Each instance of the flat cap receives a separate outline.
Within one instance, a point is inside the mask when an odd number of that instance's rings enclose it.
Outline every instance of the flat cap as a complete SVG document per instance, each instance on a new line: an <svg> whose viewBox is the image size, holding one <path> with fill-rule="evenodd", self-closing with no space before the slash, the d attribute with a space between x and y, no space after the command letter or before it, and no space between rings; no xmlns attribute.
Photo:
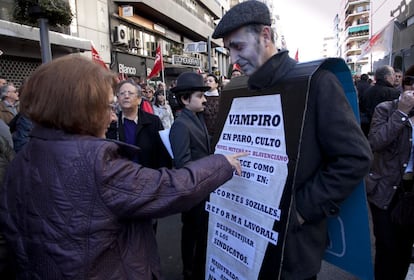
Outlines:
<svg viewBox="0 0 414 280"><path fill-rule="evenodd" d="M222 38L229 33L243 26L250 24L254 24L271 25L271 20L269 8L268 9L267 5L261 2L253 0L249 0L241 3L231 8L222 18L216 28L212 36L213 39Z"/></svg>

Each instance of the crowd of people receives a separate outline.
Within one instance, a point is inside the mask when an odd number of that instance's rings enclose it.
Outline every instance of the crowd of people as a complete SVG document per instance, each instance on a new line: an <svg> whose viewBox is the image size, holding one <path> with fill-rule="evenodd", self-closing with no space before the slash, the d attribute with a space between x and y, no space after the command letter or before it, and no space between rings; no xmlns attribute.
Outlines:
<svg viewBox="0 0 414 280"><path fill-rule="evenodd" d="M161 279L160 265L155 240L158 218L181 212L183 217L182 254L185 279L201 279L204 269L208 217L203 209L209 193L231 177L234 171L240 172L239 154L227 156L214 156L210 142L216 130L215 121L219 107L218 99L223 86L214 74L189 72L172 81L169 89L164 82L144 82L138 76L121 80L115 74L100 68L92 62L77 56L66 56L40 67L17 89L14 84L0 76L0 180L5 182L0 193L0 218L2 225L0 232L0 279L24 279L36 277L40 279L80 278ZM198 146L195 151L186 146L180 126L194 113L198 115L205 149L199 154L200 142L191 143L191 147ZM9 212L19 205L12 201L17 195L36 217L26 217L27 207L10 217ZM173 160L161 138L160 131L171 129L170 138L175 156ZM59 256L61 264L54 263L50 257L58 246L65 246L65 252ZM195 75L199 89L192 79L183 92L176 90L183 86L186 75ZM185 103L196 100L190 96L196 90L200 99L197 110ZM54 80L68 81L73 78L80 82L75 87L63 83L55 84ZM35 196L25 196L38 188L42 187L42 192ZM23 180L15 180L15 175L5 171L14 169ZM69 265L79 250L84 256ZM33 225L29 230L20 228L21 222ZM53 235L53 239L41 250L42 244ZM75 230L75 223L88 223ZM143 256L141 260L134 260L134 253ZM89 231L106 231L95 236ZM101 142L102 137L113 142ZM49 211L58 215L49 217ZM42 261L46 267L38 268ZM70 219L77 211L76 218ZM76 193L81 191L83 198ZM39 228L38 223L45 224Z"/></svg>
<svg viewBox="0 0 414 280"><path fill-rule="evenodd" d="M20 113L35 123L30 133L30 139L11 161L12 155L4 149L1 156L7 160L7 169L0 194L0 211L1 231L7 242L1 242L2 279L65 279L161 279L161 270L155 236L157 218L186 211L206 198L209 193L231 178L234 172L241 172L239 157L247 154L221 155L206 154L201 160L194 159L183 166L176 165L172 170L172 160L161 141L158 131L163 129L162 120L156 115L145 111L141 105L145 94L146 100L152 108L152 89L138 85L132 80L118 81L116 75L87 59L72 55L56 59L49 63L41 65L27 80L20 95ZM13 87L6 93L17 95ZM75 85L71 84L72 79L79 81Z"/></svg>
<svg viewBox="0 0 414 280"><path fill-rule="evenodd" d="M18 89L4 77L0 77L0 179L3 183L0 190L0 278L9 279L163 279L155 236L158 218L177 213L182 213L181 250L184 280L204 279L206 260L208 217L205 207L209 194L241 170L239 158L248 154L215 155L211 139L219 132L216 124L221 95L226 83L211 73L184 72L168 88L164 82L158 82L155 87L137 77L120 81L115 74L80 56L69 55L40 66ZM375 279L404 279L411 261L414 238L413 158L414 90L414 65L403 71L386 65L377 68L373 77L363 73L355 82L359 103L360 125L355 117L338 80L331 72L319 69L311 76L307 109L302 134L304 140L301 147L287 232L281 274L281 279L316 279L328 241L327 218L338 215L341 202L347 198L361 180L365 180L375 239ZM251 90L266 90L276 85L296 67L297 61L289 57L288 52L277 49L269 11L266 5L258 1L247 1L233 7L224 15L211 36L215 39L222 38L233 63L230 80L246 74L248 78L247 86ZM159 133L169 129L170 154Z"/></svg>
<svg viewBox="0 0 414 280"><path fill-rule="evenodd" d="M384 65L375 70L373 82L368 82L368 74L363 74L356 82L361 120L361 127L369 141L374 157L370 171L365 180L368 200L372 216L373 232L375 239L375 279L405 279L410 264L413 258L414 229L413 166L413 155L414 95L414 64L403 73L400 69L395 69L389 65Z"/></svg>

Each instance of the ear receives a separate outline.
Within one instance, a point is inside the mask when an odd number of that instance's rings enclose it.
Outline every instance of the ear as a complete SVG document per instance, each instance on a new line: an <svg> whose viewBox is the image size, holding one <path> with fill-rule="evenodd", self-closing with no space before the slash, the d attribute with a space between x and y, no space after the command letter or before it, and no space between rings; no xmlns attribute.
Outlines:
<svg viewBox="0 0 414 280"><path fill-rule="evenodd" d="M189 103L189 98L185 98L185 96L180 96L181 101L184 105L188 105Z"/></svg>
<svg viewBox="0 0 414 280"><path fill-rule="evenodd" d="M271 36L271 27L269 26L264 26L261 33L262 36L266 45L270 43L272 43Z"/></svg>

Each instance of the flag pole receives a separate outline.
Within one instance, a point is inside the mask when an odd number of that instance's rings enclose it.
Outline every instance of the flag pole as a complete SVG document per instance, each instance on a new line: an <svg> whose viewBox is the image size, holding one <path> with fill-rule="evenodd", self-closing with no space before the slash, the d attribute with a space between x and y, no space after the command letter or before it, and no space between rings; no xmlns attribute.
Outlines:
<svg viewBox="0 0 414 280"><path fill-rule="evenodd" d="M161 69L161 75L162 81L164 85L163 93L165 100L166 98L166 86L164 74L164 68L163 53L162 54L163 47L163 43L161 40L161 49L160 51L162 64Z"/></svg>
<svg viewBox="0 0 414 280"><path fill-rule="evenodd" d="M388 66L389 64L392 68L393 67L392 64L393 45L393 41L395 25L394 20L392 20L392 25L391 30L392 28L391 34L392 34L390 39L389 46L389 62Z"/></svg>
<svg viewBox="0 0 414 280"><path fill-rule="evenodd" d="M370 0L369 5L370 12L369 19L369 37L368 41L372 38L373 32L373 5L372 0ZM373 55L371 51L369 59L370 67L370 71L372 74L373 70Z"/></svg>

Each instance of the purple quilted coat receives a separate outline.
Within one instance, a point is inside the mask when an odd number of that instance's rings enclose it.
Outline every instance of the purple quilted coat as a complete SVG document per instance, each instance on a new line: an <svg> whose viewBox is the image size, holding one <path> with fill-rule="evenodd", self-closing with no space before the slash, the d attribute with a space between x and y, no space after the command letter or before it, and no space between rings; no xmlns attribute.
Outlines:
<svg viewBox="0 0 414 280"><path fill-rule="evenodd" d="M173 170L164 169L154 170L145 168L121 157L120 153L131 152L133 148L95 137L67 134L62 131L36 126L32 132L32 138L10 165L0 192L0 220L2 229L7 240L15 253L18 267L18 279L161 279L160 262L155 238L152 228L151 219L178 213L191 207L206 197L212 191L232 177L232 168L223 155L214 155L192 163L181 169Z"/></svg>

